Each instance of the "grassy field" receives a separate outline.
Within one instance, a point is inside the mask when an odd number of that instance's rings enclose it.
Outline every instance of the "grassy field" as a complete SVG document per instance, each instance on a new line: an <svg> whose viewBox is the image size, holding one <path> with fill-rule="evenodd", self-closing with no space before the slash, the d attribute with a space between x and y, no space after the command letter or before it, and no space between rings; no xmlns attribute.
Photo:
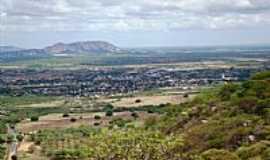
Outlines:
<svg viewBox="0 0 270 160"><path fill-rule="evenodd" d="M158 95L154 95L152 96L141 96L129 97L117 99L98 99L97 102L104 103L111 103L113 106L118 107L137 107L151 105L157 105L170 103L173 104L178 104L188 101L186 100L190 100L188 98L184 98L183 95L166 95L162 96ZM192 97L191 95L190 99Z"/></svg>
<svg viewBox="0 0 270 160"><path fill-rule="evenodd" d="M0 96L0 106L17 107L27 107L31 106L35 107L35 105L44 104L49 104L59 100L61 97L43 96L27 95L29 96Z"/></svg>

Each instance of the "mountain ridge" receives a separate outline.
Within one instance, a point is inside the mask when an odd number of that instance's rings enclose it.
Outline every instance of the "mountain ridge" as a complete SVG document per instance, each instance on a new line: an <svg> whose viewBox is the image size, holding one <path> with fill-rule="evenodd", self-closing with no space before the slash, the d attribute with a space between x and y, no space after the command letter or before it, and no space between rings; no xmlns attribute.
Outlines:
<svg viewBox="0 0 270 160"><path fill-rule="evenodd" d="M43 49L49 53L56 54L70 54L79 53L83 54L98 53L114 53L120 51L120 48L119 48L112 44L108 42L104 41L76 41L78 42L69 43L65 43L59 42L54 44L46 47Z"/></svg>
<svg viewBox="0 0 270 160"><path fill-rule="evenodd" d="M0 53L3 52L10 52L24 50L26 49L14 46L6 45L8 46L0 46Z"/></svg>
<svg viewBox="0 0 270 160"><path fill-rule="evenodd" d="M46 57L64 55L68 56L80 54L88 55L97 54L118 53L122 50L121 49L113 44L105 41L76 41L78 42L66 43L59 42L43 48L41 49L25 49L14 46L0 46L0 53L1 55L0 60L22 59L36 58L41 57Z"/></svg>

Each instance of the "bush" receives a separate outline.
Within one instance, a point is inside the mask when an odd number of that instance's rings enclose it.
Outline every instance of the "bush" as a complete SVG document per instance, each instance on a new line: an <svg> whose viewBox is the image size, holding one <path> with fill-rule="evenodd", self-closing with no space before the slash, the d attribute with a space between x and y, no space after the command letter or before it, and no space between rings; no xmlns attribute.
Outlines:
<svg viewBox="0 0 270 160"><path fill-rule="evenodd" d="M259 112L259 109L258 102L257 98L253 97L245 97L240 99L238 104L240 109L244 111L246 113L255 113Z"/></svg>
<svg viewBox="0 0 270 160"><path fill-rule="evenodd" d="M257 116L247 115L238 115L238 116L226 118L224 117L219 120L209 120L208 123L197 124L189 128L187 132L186 130L184 136L186 142L186 146L197 150L202 151L213 148L220 148L231 149L239 147L243 143L247 142L247 136L251 134L254 129L256 123L256 127L261 127L263 122L259 122ZM243 124L248 123L247 126ZM249 122L246 122L248 118Z"/></svg>
<svg viewBox="0 0 270 160"><path fill-rule="evenodd" d="M104 108L104 111L111 110L115 109L113 108L115 107L111 104L107 104Z"/></svg>
<svg viewBox="0 0 270 160"><path fill-rule="evenodd" d="M72 122L76 122L77 120L77 119L73 117L69 120Z"/></svg>
<svg viewBox="0 0 270 160"><path fill-rule="evenodd" d="M134 112L133 113L132 111L131 116L136 119L137 118L139 117L138 113Z"/></svg>
<svg viewBox="0 0 270 160"><path fill-rule="evenodd" d="M99 122L95 122L94 125L95 126L99 126L101 124Z"/></svg>
<svg viewBox="0 0 270 160"><path fill-rule="evenodd" d="M30 119L32 122L39 121L39 117L37 116L32 116Z"/></svg>
<svg viewBox="0 0 270 160"><path fill-rule="evenodd" d="M158 121L157 117L153 116L150 116L144 121L144 125L146 129L155 127L155 126L158 122Z"/></svg>
<svg viewBox="0 0 270 160"><path fill-rule="evenodd" d="M267 80L268 79L269 81L270 77L270 71L263 71L265 72L261 72L256 74L251 77L252 80Z"/></svg>
<svg viewBox="0 0 270 160"><path fill-rule="evenodd" d="M270 149L269 151L270 145L270 144L262 142L257 142L259 143L256 143L250 146L246 147L241 147L236 151L238 152L236 152L238 156L242 159L253 159L253 158L255 159L260 157L260 159L263 159L268 160L262 157L266 156L264 155L270 154ZM269 155L268 159L270 157Z"/></svg>
<svg viewBox="0 0 270 160"><path fill-rule="evenodd" d="M64 113L62 116L62 117L66 118L64 117L69 117L70 115L68 113Z"/></svg>
<svg viewBox="0 0 270 160"><path fill-rule="evenodd" d="M151 109L149 109L148 108L147 113L151 114L155 112Z"/></svg>
<svg viewBox="0 0 270 160"><path fill-rule="evenodd" d="M21 142L23 139L24 138L23 135L19 134L16 136L16 137L19 142Z"/></svg>
<svg viewBox="0 0 270 160"><path fill-rule="evenodd" d="M55 160L60 160L75 159L84 159L88 156L85 153L79 150L74 149L72 150L59 150L54 153L53 158Z"/></svg>
<svg viewBox="0 0 270 160"><path fill-rule="evenodd" d="M130 122L129 120L125 120L121 118L115 118L117 119L112 119L114 120L110 121L110 123L112 126L116 125L118 127L122 128L126 126L126 124Z"/></svg>
<svg viewBox="0 0 270 160"><path fill-rule="evenodd" d="M188 95L187 93L183 95L184 98L188 98L189 97L189 93Z"/></svg>
<svg viewBox="0 0 270 160"><path fill-rule="evenodd" d="M107 110L105 114L107 115L105 116L111 117L109 116L113 116L113 110Z"/></svg>
<svg viewBox="0 0 270 160"><path fill-rule="evenodd" d="M3 135L0 135L0 144L2 144L6 142L6 141Z"/></svg>
<svg viewBox="0 0 270 160"><path fill-rule="evenodd" d="M207 151L202 154L202 159L205 160L240 160L238 156L233 153L230 152L225 150L223 150L211 149Z"/></svg>
<svg viewBox="0 0 270 160"><path fill-rule="evenodd" d="M7 137L7 141L6 139L7 143L9 143L13 142L15 137L12 135L8 135Z"/></svg>
<svg viewBox="0 0 270 160"><path fill-rule="evenodd" d="M96 120L100 120L101 118L101 116L97 115L95 115L94 118Z"/></svg>
<svg viewBox="0 0 270 160"><path fill-rule="evenodd" d="M235 84L226 84L228 85L223 85L218 94L221 99L221 100L225 101L229 100L232 94L236 92L239 88L239 85Z"/></svg>
<svg viewBox="0 0 270 160"><path fill-rule="evenodd" d="M11 158L11 160L17 160L18 159L16 155L12 155Z"/></svg>

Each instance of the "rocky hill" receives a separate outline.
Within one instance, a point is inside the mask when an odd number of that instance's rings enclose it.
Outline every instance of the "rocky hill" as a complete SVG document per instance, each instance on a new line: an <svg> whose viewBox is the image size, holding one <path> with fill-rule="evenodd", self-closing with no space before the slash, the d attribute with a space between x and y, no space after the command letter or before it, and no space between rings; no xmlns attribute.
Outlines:
<svg viewBox="0 0 270 160"><path fill-rule="evenodd" d="M112 44L104 41L82 41L80 42L76 42L67 44L65 43L57 43L51 46L46 47L41 49L22 49L18 47L10 46L0 46L0 61L9 61L22 59L26 59L41 58L60 55L64 54L65 55L70 55L85 54L89 55L94 54L117 53L121 51L120 48L119 48Z"/></svg>
<svg viewBox="0 0 270 160"><path fill-rule="evenodd" d="M51 46L46 47L44 50L49 53L58 54L86 54L105 53L112 53L120 51L120 49L114 45L110 43L102 41L85 41L81 42L76 42L67 44L63 43L57 43Z"/></svg>

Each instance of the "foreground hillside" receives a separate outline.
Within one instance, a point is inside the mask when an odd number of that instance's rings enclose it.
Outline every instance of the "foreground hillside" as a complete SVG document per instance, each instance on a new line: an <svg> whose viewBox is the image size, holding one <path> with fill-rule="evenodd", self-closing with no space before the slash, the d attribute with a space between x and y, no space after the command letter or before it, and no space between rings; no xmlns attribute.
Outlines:
<svg viewBox="0 0 270 160"><path fill-rule="evenodd" d="M144 122L142 126L133 121L129 121L119 118L111 121L109 125L101 127L97 122L95 127L82 126L78 128L74 128L57 130L44 130L31 135L28 140L32 145L30 150L20 153L20 159L32 159L75 160L94 159L101 160L113 159L156 160L160 159L181 160L270 160L270 72L263 72L255 75L249 80L242 83L233 84L229 83L211 90L203 93L190 102L178 105L168 105L164 107L157 107L154 111L161 116L150 116ZM136 112L132 112L135 120L137 118Z"/></svg>

